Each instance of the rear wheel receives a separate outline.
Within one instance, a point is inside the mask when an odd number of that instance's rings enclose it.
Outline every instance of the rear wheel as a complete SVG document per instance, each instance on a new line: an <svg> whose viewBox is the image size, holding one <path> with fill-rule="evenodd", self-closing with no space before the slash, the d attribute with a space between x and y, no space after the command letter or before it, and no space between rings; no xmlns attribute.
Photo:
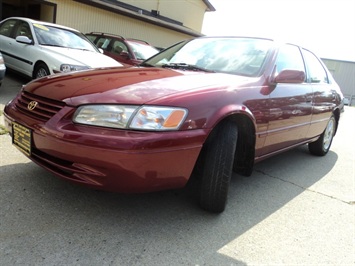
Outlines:
<svg viewBox="0 0 355 266"><path fill-rule="evenodd" d="M335 133L336 127L336 121L334 115L332 115L324 131L320 136L318 140L314 142L308 144L308 147L311 154L319 156L323 156L327 154L329 150Z"/></svg>
<svg viewBox="0 0 355 266"><path fill-rule="evenodd" d="M229 121L225 121L217 127L215 132L212 133L203 150L202 164L200 184L200 204L202 208L208 211L219 213L224 211L226 205L230 181L232 173L235 152L238 134L237 124Z"/></svg>
<svg viewBox="0 0 355 266"><path fill-rule="evenodd" d="M33 77L34 79L43 77L49 75L50 73L49 69L45 63L40 63L37 65L36 66L34 70Z"/></svg>

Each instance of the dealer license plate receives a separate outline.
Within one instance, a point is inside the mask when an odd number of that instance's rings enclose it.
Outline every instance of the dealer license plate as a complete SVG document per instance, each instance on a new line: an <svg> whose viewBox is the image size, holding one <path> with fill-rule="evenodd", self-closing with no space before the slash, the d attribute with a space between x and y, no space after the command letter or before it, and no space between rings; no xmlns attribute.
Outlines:
<svg viewBox="0 0 355 266"><path fill-rule="evenodd" d="M31 134L32 134L30 129L17 123L12 123L12 143L21 151L26 155L29 156L31 155L31 141L32 137Z"/></svg>

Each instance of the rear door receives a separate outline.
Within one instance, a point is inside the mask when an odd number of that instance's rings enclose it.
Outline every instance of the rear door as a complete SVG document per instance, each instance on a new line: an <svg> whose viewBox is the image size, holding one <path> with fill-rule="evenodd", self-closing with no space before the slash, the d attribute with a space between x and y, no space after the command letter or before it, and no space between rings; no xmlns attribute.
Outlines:
<svg viewBox="0 0 355 266"><path fill-rule="evenodd" d="M1 51L4 56L5 62L8 67L32 77L32 72L34 63L31 57L33 54L33 44L28 44L20 43L16 41L16 37L21 36L25 36L29 38L33 43L33 36L29 25L26 21L16 20L8 20L0 26L0 33Z"/></svg>
<svg viewBox="0 0 355 266"><path fill-rule="evenodd" d="M333 88L329 81L328 74L323 65L318 57L308 50L302 49L303 54L306 62L307 70L307 74L308 78L307 81L312 87L314 92L314 97L313 102L314 102L312 118L311 119L311 126L307 135L308 138L311 138L321 134L324 130L328 122L334 108L337 104L337 92Z"/></svg>
<svg viewBox="0 0 355 266"><path fill-rule="evenodd" d="M15 41L14 36L13 38L15 27L16 29L16 24L17 20L12 19L4 22L0 25L0 51L2 54L4 58L6 66L12 68L15 62L15 59L14 54L12 50L12 47Z"/></svg>

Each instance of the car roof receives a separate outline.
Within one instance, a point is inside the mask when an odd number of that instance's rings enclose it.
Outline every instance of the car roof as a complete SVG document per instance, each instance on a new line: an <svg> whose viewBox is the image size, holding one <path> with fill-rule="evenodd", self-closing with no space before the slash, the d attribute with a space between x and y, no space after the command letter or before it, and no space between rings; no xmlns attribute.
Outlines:
<svg viewBox="0 0 355 266"><path fill-rule="evenodd" d="M6 20L14 19L18 20L22 20L32 24L37 24L50 26L58 28L65 29L77 32L79 32L79 31L73 28L72 28L65 26L53 23L42 21L32 19L24 17L9 17L2 21L2 22Z"/></svg>
<svg viewBox="0 0 355 266"><path fill-rule="evenodd" d="M108 33L100 32L90 32L85 34L88 35L103 36L110 37L119 38L123 40L134 42L140 43L142 44L151 45L146 41L134 38L126 38L120 35Z"/></svg>
<svg viewBox="0 0 355 266"><path fill-rule="evenodd" d="M125 40L125 38L123 36L115 34L100 32L92 32L84 34L87 35L91 35L100 36L113 37L120 38Z"/></svg>

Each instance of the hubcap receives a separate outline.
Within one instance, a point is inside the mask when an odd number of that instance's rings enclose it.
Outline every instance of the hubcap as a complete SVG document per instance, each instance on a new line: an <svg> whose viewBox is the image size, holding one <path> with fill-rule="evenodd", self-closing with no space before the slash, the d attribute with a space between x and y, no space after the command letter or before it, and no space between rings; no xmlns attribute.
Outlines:
<svg viewBox="0 0 355 266"><path fill-rule="evenodd" d="M38 70L37 74L37 78L43 77L48 75L47 74L47 73L45 69L42 68Z"/></svg>
<svg viewBox="0 0 355 266"><path fill-rule="evenodd" d="M323 145L323 149L326 150L329 148L334 134L335 124L335 122L333 118L331 118L324 133Z"/></svg>

